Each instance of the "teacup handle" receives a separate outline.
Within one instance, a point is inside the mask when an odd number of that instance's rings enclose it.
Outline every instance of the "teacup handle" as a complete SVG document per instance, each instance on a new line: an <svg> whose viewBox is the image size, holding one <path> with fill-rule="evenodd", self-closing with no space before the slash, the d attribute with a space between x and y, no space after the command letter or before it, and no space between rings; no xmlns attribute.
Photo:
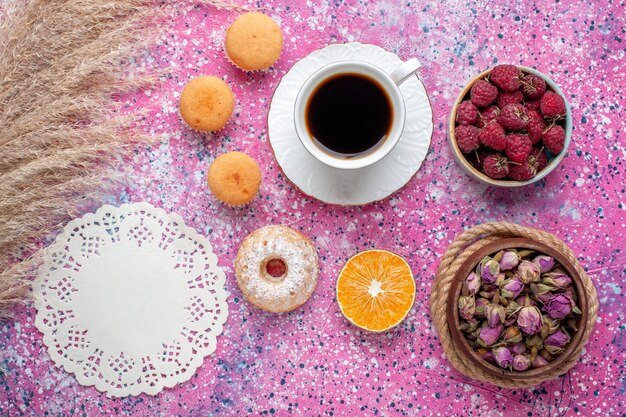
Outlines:
<svg viewBox="0 0 626 417"><path fill-rule="evenodd" d="M416 58L412 58L403 63L390 74L391 79L399 86L405 81L413 75L421 66L420 62Z"/></svg>

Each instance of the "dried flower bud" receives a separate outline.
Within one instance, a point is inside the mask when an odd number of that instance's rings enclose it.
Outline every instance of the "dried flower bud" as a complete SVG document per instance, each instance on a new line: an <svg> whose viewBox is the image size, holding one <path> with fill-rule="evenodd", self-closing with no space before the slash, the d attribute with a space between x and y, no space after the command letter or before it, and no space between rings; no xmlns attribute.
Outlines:
<svg viewBox="0 0 626 417"><path fill-rule="evenodd" d="M525 342L526 346L531 349L535 353L543 348L543 340L539 334L534 334L536 335L526 337Z"/></svg>
<svg viewBox="0 0 626 417"><path fill-rule="evenodd" d="M475 309L475 300L473 296L461 296L459 299L459 314L463 319L468 320L472 319L474 315Z"/></svg>
<svg viewBox="0 0 626 417"><path fill-rule="evenodd" d="M507 327L504 331L503 337L503 341L507 343L507 344L511 344L520 342L522 339L522 335L518 327L514 326L509 326L511 327Z"/></svg>
<svg viewBox="0 0 626 417"><path fill-rule="evenodd" d="M544 344L545 348L550 354L557 355L563 353L565 346L569 343L570 339L569 335L562 330L558 330L558 331L552 334L545 339Z"/></svg>
<svg viewBox="0 0 626 417"><path fill-rule="evenodd" d="M526 306L521 309L518 314L517 323L521 330L525 335L533 335L539 332L541 328L542 324L542 316L540 310L535 306Z"/></svg>
<svg viewBox="0 0 626 417"><path fill-rule="evenodd" d="M513 356L512 363L512 368L517 371L524 371L530 368L531 364L531 361L528 355L520 354Z"/></svg>
<svg viewBox="0 0 626 417"><path fill-rule="evenodd" d="M500 283L500 287L501 291L500 294L503 298L510 299L514 299L518 297L525 288L525 284L517 279L515 278L505 280Z"/></svg>
<svg viewBox="0 0 626 417"><path fill-rule="evenodd" d="M517 317L517 314L521 308L521 307L518 303L514 301L510 301L506 307L505 310L507 317Z"/></svg>
<svg viewBox="0 0 626 417"><path fill-rule="evenodd" d="M553 318L547 317L543 317L543 323L541 331L542 337L545 339L548 335L552 334L558 330L559 330L560 326L560 321L552 319Z"/></svg>
<svg viewBox="0 0 626 417"><path fill-rule="evenodd" d="M460 324L459 329L467 333L471 333L475 332L480 324L480 323L481 322L474 318L471 319L466 321L465 321Z"/></svg>
<svg viewBox="0 0 626 417"><path fill-rule="evenodd" d="M524 306L530 305L532 306L536 305L535 301L526 295L522 295L514 300L518 305L523 307Z"/></svg>
<svg viewBox="0 0 626 417"><path fill-rule="evenodd" d="M557 289L562 290L566 289L571 286L572 282L571 278L563 273L556 271L543 275L542 283L547 286L553 288Z"/></svg>
<svg viewBox="0 0 626 417"><path fill-rule="evenodd" d="M527 260L523 260L520 264L517 271L520 279L523 283L527 284L535 282L539 282L541 273L541 271L538 265Z"/></svg>
<svg viewBox="0 0 626 417"><path fill-rule="evenodd" d="M527 349L526 345L522 342L520 341L511 346L509 346L509 348L513 354L521 354L525 353Z"/></svg>
<svg viewBox="0 0 626 417"><path fill-rule="evenodd" d="M496 343L503 331L503 325L499 325L495 327L486 326L480 329L479 336L477 342L482 346L487 347L492 345Z"/></svg>
<svg viewBox="0 0 626 417"><path fill-rule="evenodd" d="M485 315L487 319L489 327L494 327L502 323L504 323L506 316L505 308L500 305L491 303L485 307Z"/></svg>
<svg viewBox="0 0 626 417"><path fill-rule="evenodd" d="M531 283L530 286L532 293L537 296L540 295L544 295L542 294L548 293L554 290L554 287L545 284L540 282L541 283Z"/></svg>
<svg viewBox="0 0 626 417"><path fill-rule="evenodd" d="M480 273L482 280L485 284L494 284L500 272L500 266L498 262L489 257L485 257L481 262L479 266Z"/></svg>
<svg viewBox="0 0 626 417"><path fill-rule="evenodd" d="M552 257L545 255L540 255L535 257L532 261L534 263L538 265L541 273L545 273L551 270L553 267L555 263L554 259Z"/></svg>
<svg viewBox="0 0 626 417"><path fill-rule="evenodd" d="M500 261L500 270L505 271L510 270L516 267L519 263L521 259L517 251L513 250L505 250Z"/></svg>
<svg viewBox="0 0 626 417"><path fill-rule="evenodd" d="M578 330L578 326L575 319L573 318L568 318L564 323L564 327L569 329L573 331L573 332L577 332Z"/></svg>
<svg viewBox="0 0 626 417"><path fill-rule="evenodd" d="M493 353L489 350L485 348L477 348L476 352L480 358L487 361L492 362L494 361L494 357Z"/></svg>
<svg viewBox="0 0 626 417"><path fill-rule="evenodd" d="M540 355L549 362L551 362L555 357L555 356L548 352L545 348L545 345L543 349L539 352L539 356Z"/></svg>
<svg viewBox="0 0 626 417"><path fill-rule="evenodd" d="M515 314L511 316L506 318L504 324L505 327L508 327L513 325L516 324L517 320L517 314Z"/></svg>
<svg viewBox="0 0 626 417"><path fill-rule="evenodd" d="M544 304L550 299L555 296L555 294L551 292L539 293L537 289L537 293L534 294L537 300L542 303Z"/></svg>
<svg viewBox="0 0 626 417"><path fill-rule="evenodd" d="M493 350L494 357L497 364L502 368L509 368L511 365L513 357L510 351L505 347L500 347Z"/></svg>
<svg viewBox="0 0 626 417"><path fill-rule="evenodd" d="M562 319L571 313L574 304L571 298L566 294L558 294L551 297L544 302L544 309L552 319Z"/></svg>
<svg viewBox="0 0 626 417"><path fill-rule="evenodd" d="M467 289L469 295L473 295L477 294L480 290L481 286L482 283L480 278L476 273L472 272L467 276L467 277L465 281L465 286Z"/></svg>
<svg viewBox="0 0 626 417"><path fill-rule="evenodd" d="M536 355L534 359L532 359L531 364L532 368L539 368L548 365L549 363L546 359L539 355Z"/></svg>
<svg viewBox="0 0 626 417"><path fill-rule="evenodd" d="M480 318L484 318L485 316L485 310L486 306L490 304L490 300L483 298L479 298L475 300L475 308L474 317Z"/></svg>
<svg viewBox="0 0 626 417"><path fill-rule="evenodd" d="M499 273L496 279L496 283L495 283L498 287L506 278L506 277L505 273L501 272L502 273Z"/></svg>
<svg viewBox="0 0 626 417"><path fill-rule="evenodd" d="M496 293L495 289L493 290L486 291L482 291L478 294L482 297L488 299L493 299Z"/></svg>

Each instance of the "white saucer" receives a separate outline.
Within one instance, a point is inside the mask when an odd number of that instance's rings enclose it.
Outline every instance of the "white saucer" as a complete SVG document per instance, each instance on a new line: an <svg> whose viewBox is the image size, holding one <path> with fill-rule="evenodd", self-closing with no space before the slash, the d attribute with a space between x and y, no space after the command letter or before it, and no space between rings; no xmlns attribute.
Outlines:
<svg viewBox="0 0 626 417"><path fill-rule="evenodd" d="M313 52L295 64L282 79L274 94L268 116L268 134L277 162L289 180L306 194L329 204L350 205L362 205L383 199L404 186L419 169L427 154L433 129L432 109L423 84L415 75L403 83L400 88L406 104L406 122L403 134L398 143L388 156L373 165L358 170L343 170L330 167L320 162L309 154L299 140L296 133L293 114L296 97L303 83L318 69L331 63L347 60L355 60L371 63L389 72L395 69L402 61L398 56L374 45L356 43L334 44Z"/></svg>

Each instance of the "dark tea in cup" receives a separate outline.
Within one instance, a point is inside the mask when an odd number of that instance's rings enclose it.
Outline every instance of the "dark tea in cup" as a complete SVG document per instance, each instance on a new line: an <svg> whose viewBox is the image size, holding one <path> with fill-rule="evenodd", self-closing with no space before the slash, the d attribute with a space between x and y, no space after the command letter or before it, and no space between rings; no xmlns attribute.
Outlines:
<svg viewBox="0 0 626 417"><path fill-rule="evenodd" d="M410 59L399 63L395 70L388 72L368 62L346 60L329 64L312 73L302 86L295 97L293 116L295 132L301 144L311 156L327 166L339 169L360 169L373 165L389 154L398 143L404 130L406 111L404 99L399 86L416 72L420 65L416 59Z"/></svg>
<svg viewBox="0 0 626 417"><path fill-rule="evenodd" d="M355 158L368 153L378 148L384 143L392 128L393 110L391 100L386 91L377 81L364 74L354 73L338 73L324 80L313 90L306 105L305 116L306 127L310 136L318 147L324 151L340 158Z"/></svg>

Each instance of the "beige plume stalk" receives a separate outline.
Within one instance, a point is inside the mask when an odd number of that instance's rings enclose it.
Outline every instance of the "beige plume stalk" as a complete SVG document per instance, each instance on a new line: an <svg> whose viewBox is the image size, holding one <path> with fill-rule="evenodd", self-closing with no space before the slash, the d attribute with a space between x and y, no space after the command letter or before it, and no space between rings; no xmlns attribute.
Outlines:
<svg viewBox="0 0 626 417"><path fill-rule="evenodd" d="M119 162L133 149L154 139L142 132L142 111L121 115L117 110L113 95L130 92L158 78L158 74L141 73L130 79L127 74L139 72L132 61L148 47L177 3L142 0L45 0L16 1L9 0L0 5L0 319L9 316L11 306L27 297L32 277L41 257L41 239L59 230L66 221L82 213L87 205L97 202L118 183L128 179L118 167ZM220 8L241 9L219 1L204 0L197 3Z"/></svg>

